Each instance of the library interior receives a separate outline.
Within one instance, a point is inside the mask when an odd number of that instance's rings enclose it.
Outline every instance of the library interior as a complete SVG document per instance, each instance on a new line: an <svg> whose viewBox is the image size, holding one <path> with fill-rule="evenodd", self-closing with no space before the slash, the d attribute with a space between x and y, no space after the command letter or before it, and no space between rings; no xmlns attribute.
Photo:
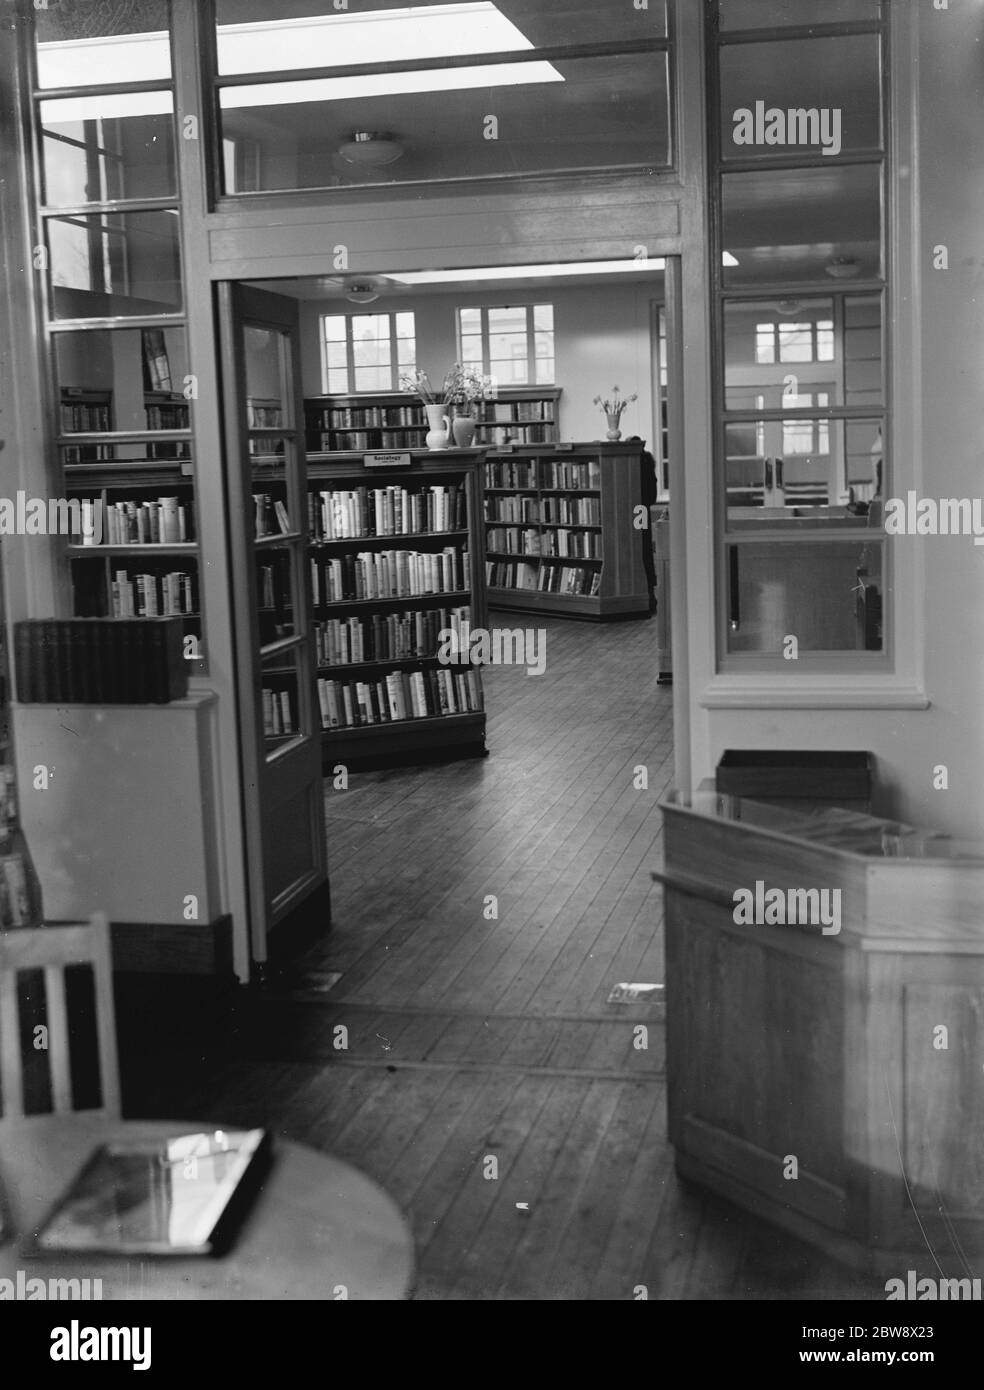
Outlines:
<svg viewBox="0 0 984 1390"><path fill-rule="evenodd" d="M146 1297L596 1300L878 1299L911 1266L960 1279L984 1258L979 1130L984 1114L984 764L978 400L984 361L982 5L901 0L276 0L4 0L0 44L0 206L5 310L0 329L0 1202L0 1277L16 1270L28 1235L65 1271L124 1297L139 1263ZM113 1147L208 1155L203 1182L153 1178L128 1227L108 1200L100 1226L72 1183L85 1158ZM232 1187L256 1187L228 1233Z"/></svg>

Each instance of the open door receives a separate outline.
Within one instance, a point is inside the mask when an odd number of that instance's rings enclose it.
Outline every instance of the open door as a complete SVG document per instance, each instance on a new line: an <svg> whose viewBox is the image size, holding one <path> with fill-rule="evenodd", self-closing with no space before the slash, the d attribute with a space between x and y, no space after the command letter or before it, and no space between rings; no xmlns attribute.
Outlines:
<svg viewBox="0 0 984 1390"><path fill-rule="evenodd" d="M320 889L312 908L328 918L320 721L315 695L308 545L306 460L297 301L229 281L219 285L222 341L227 480L239 714L249 872L251 954L254 965L262 967L277 943L277 928L294 909Z"/></svg>

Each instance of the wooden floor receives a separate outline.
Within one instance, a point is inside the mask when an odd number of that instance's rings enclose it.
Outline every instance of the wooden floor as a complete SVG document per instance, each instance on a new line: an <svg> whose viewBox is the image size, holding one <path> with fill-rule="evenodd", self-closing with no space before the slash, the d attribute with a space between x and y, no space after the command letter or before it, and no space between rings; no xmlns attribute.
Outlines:
<svg viewBox="0 0 984 1390"><path fill-rule="evenodd" d="M145 1015L127 1051L127 1112L262 1123L352 1161L382 1184L404 1208L418 1244L418 1299L630 1300L646 1290L649 1299L884 1298L884 1292L799 1243L678 1182L666 1140L662 1003L608 1004L615 983L662 983L661 897L649 874L662 863L659 801L672 771L671 691L655 685L655 624L645 621L601 626L536 618L547 630L547 672L534 678L522 668L498 667L486 672L490 758L445 766L352 776L347 790L325 789L334 917L332 931L257 996L244 990L220 1018L209 1008L169 1047L166 1067L148 1049ZM347 1049L337 1050L338 1027L347 1029ZM515 613L498 621L513 628L524 622Z"/></svg>

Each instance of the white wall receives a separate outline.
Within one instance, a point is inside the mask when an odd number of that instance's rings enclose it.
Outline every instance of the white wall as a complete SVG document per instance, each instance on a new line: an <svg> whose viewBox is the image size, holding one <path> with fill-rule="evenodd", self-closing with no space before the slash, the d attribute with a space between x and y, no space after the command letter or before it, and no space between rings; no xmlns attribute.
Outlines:
<svg viewBox="0 0 984 1390"><path fill-rule="evenodd" d="M907 344L904 325L913 321L907 284L897 299L896 353L914 353L909 388L916 403L914 439L896 436L896 456L909 459L919 496L980 498L984 486L981 384L984 379L984 141L984 85L979 78L984 16L979 5L951 6L945 11L919 6L917 42L919 69L919 147L915 166L921 180L913 288L922 328ZM925 633L924 659L916 665L931 705L926 709L694 709L695 778L710 775L722 749L768 747L869 749L876 754L884 793L879 810L959 836L984 838L984 551L965 537L900 537L894 542L900 565L915 566L915 600L902 614L901 641L918 655L921 631ZM949 790L933 790L933 769L942 763L949 771ZM933 269L933 247L948 245L950 270ZM896 401L899 420L912 418L908 399ZM702 680L692 680L691 698L699 702Z"/></svg>
<svg viewBox="0 0 984 1390"><path fill-rule="evenodd" d="M459 306L553 302L555 313L556 384L562 389L559 420L562 438L580 441L604 439L606 425L603 413L592 404L595 395L608 396L616 383L624 395L638 394L639 398L623 415L622 430L624 437L637 434L653 445L653 370L650 337L650 301L661 296L661 287L652 283L603 285L538 290L533 281L521 290L479 292L464 286L452 293L382 295L371 307L375 310L415 312L418 361L437 387L456 358L454 308ZM342 311L350 307L342 300L301 303L301 321L304 395L309 396L322 393L318 318L321 313Z"/></svg>

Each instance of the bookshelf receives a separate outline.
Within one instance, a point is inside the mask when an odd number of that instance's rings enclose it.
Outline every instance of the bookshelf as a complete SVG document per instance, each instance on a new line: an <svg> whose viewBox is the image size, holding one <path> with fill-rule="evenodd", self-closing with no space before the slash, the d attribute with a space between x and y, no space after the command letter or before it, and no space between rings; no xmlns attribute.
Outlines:
<svg viewBox="0 0 984 1390"><path fill-rule="evenodd" d="M306 439L309 459L336 452L424 448L428 425L420 399L404 391L309 398L305 402ZM475 441L476 447L495 447L512 442L523 445L550 442L557 438L560 388L533 387L501 389L496 400L477 403L475 410L477 425Z"/></svg>
<svg viewBox="0 0 984 1390"><path fill-rule="evenodd" d="M649 529L635 528L635 508L641 505L641 444L596 443L529 447L488 453L485 465L486 579L492 607L545 612L598 620L650 614L650 592L644 562L644 546L651 544Z"/></svg>
<svg viewBox="0 0 984 1390"><path fill-rule="evenodd" d="M339 763L355 769L484 754L486 726L480 669L438 661L438 633L467 621L472 629L486 626L481 456L472 450L431 452L412 452L403 468L367 467L361 455L308 461L308 528L318 703L326 768Z"/></svg>
<svg viewBox="0 0 984 1390"><path fill-rule="evenodd" d="M118 618L181 616L185 633L201 640L197 530L189 403L178 391L145 388L137 398L139 414L129 416L136 428L121 430L115 417L113 392L82 387L61 388L59 448L67 500L78 505L65 546L70 569L74 616ZM204 660L192 663L190 671L202 671Z"/></svg>
<svg viewBox="0 0 984 1390"><path fill-rule="evenodd" d="M18 803L11 704L12 647L6 613L3 580L3 557L0 553L0 933L11 928L40 927L43 921L40 887L32 860L22 831Z"/></svg>

